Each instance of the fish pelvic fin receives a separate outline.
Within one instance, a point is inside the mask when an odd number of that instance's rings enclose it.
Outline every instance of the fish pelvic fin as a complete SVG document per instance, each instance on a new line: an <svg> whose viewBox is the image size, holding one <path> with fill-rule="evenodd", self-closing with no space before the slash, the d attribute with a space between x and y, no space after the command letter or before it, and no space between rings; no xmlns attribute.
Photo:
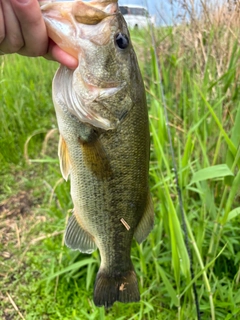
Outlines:
<svg viewBox="0 0 240 320"><path fill-rule="evenodd" d="M58 154L60 162L60 167L63 178L67 181L70 173L70 169L71 165L70 164L70 159L68 150L67 145L65 141L61 135L60 136L58 150Z"/></svg>
<svg viewBox="0 0 240 320"><path fill-rule="evenodd" d="M100 269L97 275L95 283L94 292L94 304L99 307L104 306L105 308L109 308L117 301L124 303L137 302L140 300L140 296L139 292L138 283L135 271L133 269L123 273L118 272L118 274L112 275L105 272Z"/></svg>
<svg viewBox="0 0 240 320"><path fill-rule="evenodd" d="M75 214L74 214L69 218L65 233L65 244L69 247L74 250L78 250L84 253L88 253L89 254L96 250L97 248L92 236L85 230L82 228Z"/></svg>
<svg viewBox="0 0 240 320"><path fill-rule="evenodd" d="M146 206L145 211L139 223L138 224L134 233L134 236L138 243L140 243L145 240L150 232L153 228L154 224L154 209L152 200L151 196L150 191L148 193L147 202Z"/></svg>

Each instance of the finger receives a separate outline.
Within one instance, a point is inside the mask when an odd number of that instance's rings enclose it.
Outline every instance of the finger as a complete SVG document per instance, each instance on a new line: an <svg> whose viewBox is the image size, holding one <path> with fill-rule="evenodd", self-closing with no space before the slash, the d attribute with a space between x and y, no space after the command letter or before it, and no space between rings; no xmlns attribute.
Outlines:
<svg viewBox="0 0 240 320"><path fill-rule="evenodd" d="M78 65L78 60L76 59L72 56L65 52L57 45L51 40L50 40L48 52L49 53L44 56L47 59L53 59L58 62L66 66L71 69L76 69L76 68Z"/></svg>
<svg viewBox="0 0 240 320"><path fill-rule="evenodd" d="M19 22L21 30L25 45L20 49L18 53L23 55L32 56L40 56L46 54L48 47L48 38L46 28L41 12L39 4L37 0L10 0L11 3L16 16Z"/></svg>
<svg viewBox="0 0 240 320"><path fill-rule="evenodd" d="M18 51L24 44L24 42L19 24L19 23L16 17L10 2L7 0L1 0L1 4L2 12L4 19L1 19L2 23L6 22L5 23L5 31L4 38L0 45L0 50L6 53L13 53Z"/></svg>

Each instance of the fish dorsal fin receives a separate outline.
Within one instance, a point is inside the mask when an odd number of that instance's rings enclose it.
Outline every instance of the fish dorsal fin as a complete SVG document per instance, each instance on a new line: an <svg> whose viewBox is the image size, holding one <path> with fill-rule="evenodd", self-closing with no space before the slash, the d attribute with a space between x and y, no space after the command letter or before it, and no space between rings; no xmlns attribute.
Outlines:
<svg viewBox="0 0 240 320"><path fill-rule="evenodd" d="M69 154L67 146L65 141L61 135L60 136L59 143L58 154L60 162L60 167L63 178L67 181L70 173L70 167L71 169Z"/></svg>
<svg viewBox="0 0 240 320"><path fill-rule="evenodd" d="M97 247L92 237L88 232L83 229L78 220L76 214L75 216L75 212L70 218L65 232L65 244L69 247L74 250L80 250L81 252L90 254L91 253L97 249Z"/></svg>
<svg viewBox="0 0 240 320"><path fill-rule="evenodd" d="M144 240L145 240L148 235L152 229L154 224L154 209L152 200L151 195L149 190L145 211L134 233L135 239L136 239L138 243L140 243Z"/></svg>

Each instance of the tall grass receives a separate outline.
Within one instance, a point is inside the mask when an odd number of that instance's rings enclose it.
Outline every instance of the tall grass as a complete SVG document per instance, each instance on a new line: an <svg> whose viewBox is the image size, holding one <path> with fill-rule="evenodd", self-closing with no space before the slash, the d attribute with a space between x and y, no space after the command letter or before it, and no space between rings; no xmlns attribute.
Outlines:
<svg viewBox="0 0 240 320"><path fill-rule="evenodd" d="M239 175L239 84L239 57L240 53L237 32L236 12L229 14L225 10L225 23L220 19L219 12L206 10L207 6L203 3L202 17L196 19L190 2L184 1L191 22L178 27L166 28L159 39L158 48L162 71L161 75L168 108L173 144L178 155L178 174L183 195L185 216L187 222L189 237L192 243L193 260L203 318L219 319L235 314L234 307L237 303L232 299L233 305L228 304L228 311L218 311L221 309L216 288L230 276L232 283L238 278L238 259L229 264L229 252L237 254L239 245L236 239L239 230L237 221L231 218L237 218L240 212L238 201L240 192ZM153 139L153 153L151 173L154 183L153 191L159 201L159 219L163 221L165 233L171 244L172 268L176 291L171 290L173 299L175 293L182 298L177 304L181 309L184 305L182 316L188 315L184 303L187 296L193 307L193 300L182 287L184 282L189 289L190 280L188 260L183 242L183 236L179 228L180 223L178 197L174 181L173 164L170 152L162 103L163 99L156 99L159 95L159 77L151 50L148 55L145 50L144 56L149 56L152 73L146 68L145 82L151 106L150 114Z"/></svg>
<svg viewBox="0 0 240 320"><path fill-rule="evenodd" d="M2 175L2 197L11 195L11 190L18 194L19 188L38 189L34 196L38 200L30 217L31 229L20 220L15 221L22 229L20 247L13 238L2 250L11 252L13 258L2 261L5 269L1 282L3 290L0 315L4 317L11 315L17 319L18 313L7 298L5 292L10 293L25 319L196 319L196 311L193 297L189 257L184 242L178 195L173 170L173 161L170 150L159 81L163 83L169 118L169 122L176 159L191 252L202 319L238 319L240 315L240 267L240 226L239 144L240 110L239 106L240 64L239 31L233 17L237 12L213 11L202 1L202 15L197 17L193 13L192 2L182 1L190 18L185 24L155 29L159 57L154 56L150 35L143 31L132 32L132 39L136 49L146 88L150 119L151 135L150 182L156 216L154 229L142 245L133 244L132 257L140 281L141 303L127 305L115 304L110 311L94 307L92 300L93 281L99 264L99 257L96 252L91 256L74 253L62 246L62 236L57 233L64 229L67 212L71 207L69 185L61 183L56 156L52 151L57 149L57 140L55 136L48 140L47 152L41 153L45 132L57 126L51 101L51 81L56 65L47 61L8 56L1 57L1 71L0 147ZM24 144L30 136L28 155L38 161L29 166L24 163ZM160 60L162 74L158 74L156 59ZM19 164L24 165L24 179ZM10 175L13 169L16 176Z"/></svg>
<svg viewBox="0 0 240 320"><path fill-rule="evenodd" d="M0 100L1 104L0 113L0 135L1 143L0 158L1 164L8 163L17 163L22 162L22 150L27 137L35 132L40 131L46 133L49 129L49 123L56 123L50 94L52 77L57 66L41 59L35 59L25 58L14 55L13 56L1 57L0 82ZM41 118L41 122L36 120Z"/></svg>

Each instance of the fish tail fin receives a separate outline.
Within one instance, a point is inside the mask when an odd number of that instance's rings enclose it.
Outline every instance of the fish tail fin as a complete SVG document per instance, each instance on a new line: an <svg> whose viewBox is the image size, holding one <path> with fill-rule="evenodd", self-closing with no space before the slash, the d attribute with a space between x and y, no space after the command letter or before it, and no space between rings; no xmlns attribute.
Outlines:
<svg viewBox="0 0 240 320"><path fill-rule="evenodd" d="M106 273L100 269L97 275L95 283L94 292L94 302L96 306L105 306L105 308L110 308L116 300L124 303L133 302L137 302L140 300L140 296L139 292L138 283L135 271L133 269L123 273L119 273L113 275Z"/></svg>

